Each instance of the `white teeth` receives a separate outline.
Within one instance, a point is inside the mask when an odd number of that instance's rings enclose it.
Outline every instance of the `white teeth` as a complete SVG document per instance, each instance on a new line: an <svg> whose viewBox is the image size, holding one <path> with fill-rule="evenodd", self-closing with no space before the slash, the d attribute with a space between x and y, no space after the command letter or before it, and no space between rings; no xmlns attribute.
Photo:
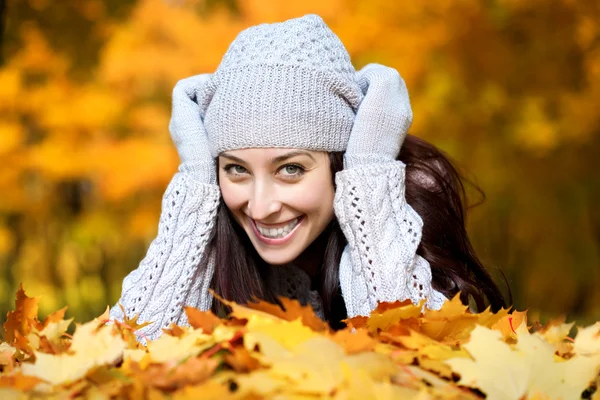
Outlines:
<svg viewBox="0 0 600 400"><path fill-rule="evenodd" d="M274 229L263 228L256 224L256 226L259 231L263 236L271 238L282 238L288 235L294 228L299 222L299 217L285 226L280 228L272 228Z"/></svg>

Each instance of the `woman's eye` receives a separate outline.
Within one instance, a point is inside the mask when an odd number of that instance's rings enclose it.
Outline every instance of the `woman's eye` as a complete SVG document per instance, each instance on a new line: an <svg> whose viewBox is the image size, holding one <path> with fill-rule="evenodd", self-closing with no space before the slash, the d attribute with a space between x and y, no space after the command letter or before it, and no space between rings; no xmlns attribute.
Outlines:
<svg viewBox="0 0 600 400"><path fill-rule="evenodd" d="M236 175L241 175L247 172L247 170L243 167L239 165L235 164L229 164L224 167L226 173Z"/></svg>
<svg viewBox="0 0 600 400"><path fill-rule="evenodd" d="M284 172L285 175L292 176L299 176L303 174L304 170L301 166L297 165L291 164L290 165L286 165L281 168L280 171Z"/></svg>

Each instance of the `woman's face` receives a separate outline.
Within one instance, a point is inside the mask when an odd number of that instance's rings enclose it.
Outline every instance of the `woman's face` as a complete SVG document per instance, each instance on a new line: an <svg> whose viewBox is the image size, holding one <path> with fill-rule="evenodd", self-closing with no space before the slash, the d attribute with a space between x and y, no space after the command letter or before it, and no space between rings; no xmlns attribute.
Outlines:
<svg viewBox="0 0 600 400"><path fill-rule="evenodd" d="M319 236L334 217L333 205L334 191L328 153L298 149L270 148L254 148L228 151L221 153L218 159L219 184L224 202L236 220L246 232L258 253L264 261L272 265L285 264L294 260Z"/></svg>

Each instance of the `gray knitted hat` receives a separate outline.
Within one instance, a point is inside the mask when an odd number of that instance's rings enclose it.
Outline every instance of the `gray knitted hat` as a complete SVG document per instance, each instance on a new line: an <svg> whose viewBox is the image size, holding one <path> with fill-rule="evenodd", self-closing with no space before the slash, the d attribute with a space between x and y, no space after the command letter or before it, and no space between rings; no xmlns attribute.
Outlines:
<svg viewBox="0 0 600 400"><path fill-rule="evenodd" d="M356 73L347 51L339 39L318 15L308 15L279 23L258 25L242 31L232 43L215 73L210 78L200 96L199 101L213 157L226 150L247 148L270 147L299 148L326 151L344 151L346 147L356 112L363 96L355 77Z"/></svg>

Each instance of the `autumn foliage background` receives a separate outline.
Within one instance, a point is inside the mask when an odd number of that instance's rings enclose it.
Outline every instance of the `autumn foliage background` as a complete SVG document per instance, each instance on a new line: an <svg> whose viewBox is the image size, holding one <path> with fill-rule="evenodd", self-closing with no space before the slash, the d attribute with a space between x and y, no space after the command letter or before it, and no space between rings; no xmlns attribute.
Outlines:
<svg viewBox="0 0 600 400"><path fill-rule="evenodd" d="M306 0L301 2L265 0L95 0L60 2L45 0L8 0L5 10L0 65L0 310L13 309L14 294L22 281L29 295L41 296L40 310L42 315L68 304L70 316L83 321L98 315L119 297L123 277L138 264L156 233L162 194L179 161L168 132L171 90L176 81L191 74L214 71L236 33L253 24L286 20L311 12L320 14L345 44L357 69L372 61L396 67L408 84L415 117L411 133L428 140L447 152L484 192L487 200L469 213L469 234L481 259L507 294L500 270L506 275L517 307L540 311L541 316L563 314L582 323L600 320L600 127L600 4L591 0L451 0L443 2L370 0ZM470 187L471 204L483 199Z"/></svg>

